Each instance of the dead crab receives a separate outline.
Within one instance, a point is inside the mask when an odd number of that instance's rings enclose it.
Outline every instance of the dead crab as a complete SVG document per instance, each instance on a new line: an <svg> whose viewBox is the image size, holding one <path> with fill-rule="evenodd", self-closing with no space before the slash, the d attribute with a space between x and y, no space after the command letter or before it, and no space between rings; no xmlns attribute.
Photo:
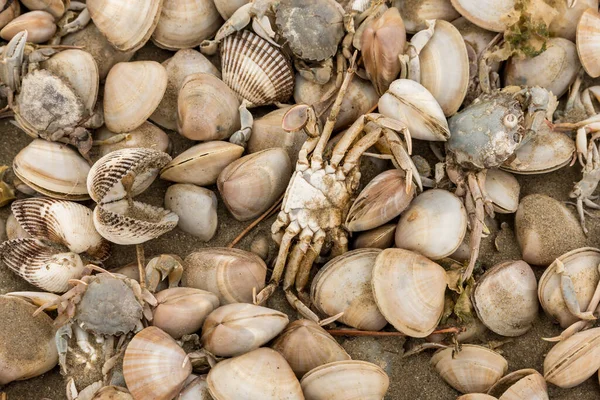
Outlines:
<svg viewBox="0 0 600 400"><path fill-rule="evenodd" d="M556 98L548 91L539 87L524 88L512 86L481 95L470 105L449 119L449 127L452 135L446 143L446 171L451 181L457 185L456 194L462 197L469 216L470 226L470 247L471 253L469 263L462 276L462 282L466 282L472 274L478 256L480 243L484 227L485 213L493 218L494 212L493 206L484 189L487 169L501 166L517 149L535 135L542 124L548 123L557 105Z"/></svg>

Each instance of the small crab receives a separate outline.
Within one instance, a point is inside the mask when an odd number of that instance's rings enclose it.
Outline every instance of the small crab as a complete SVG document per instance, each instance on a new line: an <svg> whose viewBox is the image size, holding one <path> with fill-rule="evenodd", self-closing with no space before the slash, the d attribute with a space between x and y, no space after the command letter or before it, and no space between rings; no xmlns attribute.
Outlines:
<svg viewBox="0 0 600 400"><path fill-rule="evenodd" d="M466 282L472 274L479 251L479 247L484 227L485 214L494 217L493 206L484 189L487 169L498 167L512 156L514 152L536 134L541 125L549 122L557 104L556 98L548 91L539 87L522 88L515 86L511 86L481 95L470 105L449 119L449 127L452 135L446 144L446 171L451 181L457 185L456 194L463 199L469 216L471 233L470 238L471 255L467 269L463 273L462 282Z"/></svg>

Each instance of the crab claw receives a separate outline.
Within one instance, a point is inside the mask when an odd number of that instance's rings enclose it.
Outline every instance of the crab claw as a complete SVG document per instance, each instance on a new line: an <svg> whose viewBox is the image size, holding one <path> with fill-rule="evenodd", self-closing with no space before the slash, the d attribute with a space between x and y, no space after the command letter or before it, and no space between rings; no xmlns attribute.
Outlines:
<svg viewBox="0 0 600 400"><path fill-rule="evenodd" d="M28 36L28 32L25 30L16 34L3 49L0 70L0 80L13 91L18 91L20 88L20 80L21 66L23 62L24 53Z"/></svg>

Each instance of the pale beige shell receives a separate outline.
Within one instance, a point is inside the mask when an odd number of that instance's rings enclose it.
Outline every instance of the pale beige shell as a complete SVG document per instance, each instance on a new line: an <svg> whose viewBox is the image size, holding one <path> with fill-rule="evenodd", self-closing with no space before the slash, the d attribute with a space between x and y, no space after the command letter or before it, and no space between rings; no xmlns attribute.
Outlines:
<svg viewBox="0 0 600 400"><path fill-rule="evenodd" d="M202 333L201 340L204 348L212 354L221 357L231 357L247 353L260 347L268 342L281 333L289 321L287 315L276 310L247 303L233 303L218 308L207 317L202 327Z"/></svg>
<svg viewBox="0 0 600 400"><path fill-rule="evenodd" d="M0 30L8 23L20 15L21 11L20 2L18 1L12 1L9 3L10 0L3 0L2 5L3 3L3 10L0 14Z"/></svg>
<svg viewBox="0 0 600 400"><path fill-rule="evenodd" d="M197 332L202 326L207 316L219 306L219 301L217 296L212 293L198 289L183 287L175 287L163 290L155 294L158 305L154 308L153 313L152 325L160 328L174 338L178 339L185 335Z"/></svg>
<svg viewBox="0 0 600 400"><path fill-rule="evenodd" d="M210 190L190 184L174 184L169 187L165 193L165 207L178 215L179 219L178 227L183 231L196 237L198 240L206 242L212 239L216 232L218 227L217 204L217 198L214 192Z"/></svg>
<svg viewBox="0 0 600 400"><path fill-rule="evenodd" d="M45 11L53 15L57 21L60 19L68 8L70 4L70 0L21 0L21 3L30 10L32 11L36 10Z"/></svg>
<svg viewBox="0 0 600 400"><path fill-rule="evenodd" d="M577 34L576 43L580 61L588 75L594 78L600 76L600 58L598 54L600 50L600 13L595 9L589 8L582 15L577 26Z"/></svg>
<svg viewBox="0 0 600 400"><path fill-rule="evenodd" d="M556 36L564 38L574 42L576 41L576 32L578 23L583 13L590 8L598 10L599 4L599 0L578 0L574 2L558 2L552 3L552 6L556 8L557 14L550 24L549 29L551 36ZM574 3L570 8L569 3Z"/></svg>
<svg viewBox="0 0 600 400"><path fill-rule="evenodd" d="M390 323L399 331L411 337L425 337L432 333L441 318L444 307L446 284L446 272L441 266L418 254L407 250L397 249L385 249L377 256L373 270L372 287L374 297L380 311L386 319Z"/></svg>
<svg viewBox="0 0 600 400"><path fill-rule="evenodd" d="M476 57L475 61L476 63L485 50L489 43L493 40L496 35L495 33L484 29L472 23L463 16L452 21L452 23L459 31L463 37L468 47L472 47Z"/></svg>
<svg viewBox="0 0 600 400"><path fill-rule="evenodd" d="M498 400L494 397L483 393L473 393L471 394L466 394L458 397L456 400Z"/></svg>
<svg viewBox="0 0 600 400"><path fill-rule="evenodd" d="M125 138L115 143L108 143L104 144L94 143L95 147L99 151L97 157L102 157L114 151L126 148L146 148L168 153L171 144L168 135L162 129L147 121L139 127L127 133ZM104 126L95 131L94 141L107 141L119 134L112 132Z"/></svg>
<svg viewBox="0 0 600 400"><path fill-rule="evenodd" d="M90 198L86 185L86 180L91 167L77 152L66 145L59 143L36 139L20 151L13 160L13 171L26 185L41 193L53 198L69 200L86 200Z"/></svg>
<svg viewBox="0 0 600 400"><path fill-rule="evenodd" d="M478 280L472 294L472 303L479 319L492 331L503 336L520 336L528 331L537 317L539 306L537 295L537 282L533 271L529 265L523 261L507 261L496 265L486 271Z"/></svg>
<svg viewBox="0 0 600 400"><path fill-rule="evenodd" d="M217 295L222 305L233 303L251 303L253 299L253 288L258 293L264 288L267 268L263 260L255 254L240 249L211 247L197 250L188 255L185 259L185 266L182 278L182 285L209 291Z"/></svg>
<svg viewBox="0 0 600 400"><path fill-rule="evenodd" d="M562 388L571 388L576 386L583 382L596 373L600 366L600 328L593 328L585 331L579 332L568 338L558 343L549 351L544 360L544 377L546 381Z"/></svg>
<svg viewBox="0 0 600 400"><path fill-rule="evenodd" d="M164 0L162 10L156 27L152 35L152 39L155 44L160 47L169 50L173 50L196 47L204 40L213 36L221 25L223 21L212 0Z"/></svg>
<svg viewBox="0 0 600 400"><path fill-rule="evenodd" d="M519 202L520 185L516 178L511 174L498 169L489 169L486 174L485 185L485 190L488 196L493 203L495 212L502 213L513 213L517 210Z"/></svg>
<svg viewBox="0 0 600 400"><path fill-rule="evenodd" d="M125 2L118 0L88 0L86 3L91 17L94 23L112 45L120 51L135 51L142 47L149 39L158 23L159 18L163 4L163 0L133 0Z"/></svg>
<svg viewBox="0 0 600 400"><path fill-rule="evenodd" d="M121 387L115 386L105 386L98 391L91 400L135 400L131 395L127 389Z"/></svg>
<svg viewBox="0 0 600 400"><path fill-rule="evenodd" d="M9 41L20 32L25 30L28 32L27 41L34 43L43 43L49 40L55 33L57 28L52 14L44 11L31 11L17 17L7 24L0 31L0 37L5 40Z"/></svg>
<svg viewBox="0 0 600 400"><path fill-rule="evenodd" d="M345 324L362 330L379 331L388 323L377 307L370 284L375 260L381 250L375 249L360 249L348 252L331 260L321 268L313 279L311 287L311 299L315 307L322 313L328 316L333 316L342 312L344 313L338 320Z"/></svg>
<svg viewBox="0 0 600 400"><path fill-rule="evenodd" d="M123 361L123 374L129 390L134 398L139 399L151 398L159 400L170 400L177 396L192 371L192 365L187 355L183 350L167 333L156 327L147 327L135 335L126 348Z"/></svg>
<svg viewBox="0 0 600 400"><path fill-rule="evenodd" d="M283 357L277 352L269 348L261 348L243 355L222 361L210 370L207 380L212 397L216 400L238 400L243 398L267 400L304 400L300 385L294 373Z"/></svg>
<svg viewBox="0 0 600 400"><path fill-rule="evenodd" d="M507 28L505 16L512 10L515 4L515 0L451 0L452 5L461 15L474 24L488 30L496 32L502 32Z"/></svg>
<svg viewBox="0 0 600 400"><path fill-rule="evenodd" d="M232 16L235 11L245 4L249 3L251 0L214 0L214 3L218 11L224 20L228 20Z"/></svg>
<svg viewBox="0 0 600 400"><path fill-rule="evenodd" d="M227 208L238 221L245 221L255 218L271 207L280 196L285 192L292 174L292 166L287 152L280 148L273 148L245 156L229 164L220 174L217 180L217 185L222 198Z"/></svg>
<svg viewBox="0 0 600 400"><path fill-rule="evenodd" d="M586 310L592 298L600 279L600 275L598 271L598 266L600 263L600 249L589 247L585 247L570 251L557 258L562 262L564 266L565 272L571 279L579 305L581 310ZM538 287L538 295L540 303L545 312L553 319L559 322L562 328L566 328L580 319L578 318L569 311L563 298L561 286L561 274L556 273L557 263L554 262L548 266L539 280Z"/></svg>
<svg viewBox="0 0 600 400"><path fill-rule="evenodd" d="M193 378L190 382L186 384L184 388L176 399L179 400L213 400L208 387L207 379L207 375L204 375ZM190 378L194 377L194 375L191 375Z"/></svg>
<svg viewBox="0 0 600 400"><path fill-rule="evenodd" d="M317 367L305 374L301 381L301 384L306 400L325 400L329 399L344 400L360 399L365 400L380 400L384 398L389 386L389 377L382 368L377 365L368 362L356 360L346 360L334 362Z"/></svg>
<svg viewBox="0 0 600 400"><path fill-rule="evenodd" d="M507 372L508 366L506 359L496 352L487 348L479 346L467 344L463 344L460 352L454 352L454 348L449 348L436 352L431 359L431 363L443 379L451 386L462 393L478 393L485 392L503 376Z"/></svg>
<svg viewBox="0 0 600 400"><path fill-rule="evenodd" d="M294 74L290 62L282 52L264 39L247 30L228 36L221 45L222 72L223 80L241 99L247 99L251 104L256 106L272 104L276 102L284 102L289 99L293 92L294 86Z"/></svg>
<svg viewBox="0 0 600 400"><path fill-rule="evenodd" d="M426 20L448 21L452 21L461 16L454 8L449 0L419 0L415 1L407 0L395 0L391 2L393 6L399 9L405 24L407 32L414 33L427 28L426 24Z"/></svg>
<svg viewBox="0 0 600 400"><path fill-rule="evenodd" d="M106 79L104 91L104 117L107 128L116 133L122 133L132 131L141 125L155 110L159 104L166 90L168 78L165 68L160 64L154 61L138 61L134 62L121 62L112 67Z"/></svg>
<svg viewBox="0 0 600 400"><path fill-rule="evenodd" d="M393 246L396 227L396 223L390 223L368 231L363 232L357 235L354 241L354 248L372 248L385 249Z"/></svg>
<svg viewBox="0 0 600 400"><path fill-rule="evenodd" d="M240 103L235 94L225 83L213 75L205 73L188 75L183 82L179 91L177 105L177 129L179 133L189 139L207 141L228 139L240 126L239 107Z"/></svg>
<svg viewBox="0 0 600 400"><path fill-rule="evenodd" d="M173 130L177 130L177 103L179 90L183 82L187 76L197 73L208 73L220 78L222 73L205 57L198 51L191 49L184 49L179 51L172 57L162 63L166 70L168 75L167 89L158 107L150 117L150 120L167 129Z"/></svg>
<svg viewBox="0 0 600 400"><path fill-rule="evenodd" d="M351 359L344 349L331 335L315 322L304 319L300 319L289 324L274 342L271 347L283 355L296 375L299 379L309 371L321 365L337 361L349 360Z"/></svg>
<svg viewBox="0 0 600 400"><path fill-rule="evenodd" d="M511 373L505 376L501 379L489 389L488 394L498 397L501 400L548 400L547 385L545 379L540 373L533 369L523 369Z"/></svg>

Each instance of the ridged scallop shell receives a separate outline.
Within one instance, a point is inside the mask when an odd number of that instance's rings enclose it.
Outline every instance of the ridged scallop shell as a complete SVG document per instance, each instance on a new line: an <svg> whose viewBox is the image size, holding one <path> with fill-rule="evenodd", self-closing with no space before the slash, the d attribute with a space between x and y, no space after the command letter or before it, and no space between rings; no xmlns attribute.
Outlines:
<svg viewBox="0 0 600 400"><path fill-rule="evenodd" d="M597 9L589 8L582 15L577 26L576 43L580 61L588 75L595 78L600 76L600 56L598 56L600 49L600 14Z"/></svg>
<svg viewBox="0 0 600 400"><path fill-rule="evenodd" d="M508 371L508 362L501 355L494 351L484 347L467 344L463 344L461 351L455 352L453 348L449 348L436 352L431 359L431 363L443 379L451 386L462 393L477 393L485 392L503 376Z"/></svg>
<svg viewBox="0 0 600 400"><path fill-rule="evenodd" d="M87 187L93 200L99 204L108 203L124 199L127 195L134 197L146 190L158 176L160 170L170 162L171 158L167 153L147 148L127 148L112 152L103 157L93 165L87 177ZM123 180L132 179L130 194L124 185Z"/></svg>
<svg viewBox="0 0 600 400"><path fill-rule="evenodd" d="M147 327L135 335L126 348L123 361L123 374L129 390L135 399L142 399L171 400L177 396L192 371L192 365L188 357L181 347L167 334L157 327Z"/></svg>
<svg viewBox="0 0 600 400"><path fill-rule="evenodd" d="M112 0L88 0L86 3L91 17L94 23L114 47L121 51L135 51L142 47L149 39L158 23L159 18L163 4L163 0L132 0L128 1Z"/></svg>
<svg viewBox="0 0 600 400"><path fill-rule="evenodd" d="M90 198L86 185L86 181L90 167L86 161L74 150L63 144L36 139L18 153L13 160L13 168L15 175L27 185L36 191L53 198L68 200L86 200Z"/></svg>
<svg viewBox="0 0 600 400"><path fill-rule="evenodd" d="M451 0L452 5L461 15L474 24L490 31L498 32L502 32L507 28L504 16L508 14L513 8L515 4L515 0Z"/></svg>
<svg viewBox="0 0 600 400"><path fill-rule="evenodd" d="M372 283L373 294L378 307L383 316L399 331L411 337L425 337L432 333L441 318L444 307L446 284L446 272L441 266L418 254L407 250L397 249L385 249L377 256L373 270Z"/></svg>
<svg viewBox="0 0 600 400"><path fill-rule="evenodd" d="M207 379L210 392L215 400L231 400L250 399L273 400L304 400L300 385L294 373L283 357L277 352L269 348L260 348L247 354L220 362L210 370Z"/></svg>
<svg viewBox="0 0 600 400"><path fill-rule="evenodd" d="M308 372L302 379L301 384L306 400L326 400L330 399L343 400L352 400L356 399L367 400L380 400L384 398L389 386L389 377L382 368L374 364L368 362L356 360L348 360L335 362L320 366Z"/></svg>
<svg viewBox="0 0 600 400"><path fill-rule="evenodd" d="M221 48L222 66L222 79L241 99L245 99L257 106L286 101L292 95L294 86L294 74L290 62L283 53L265 40L249 31L246 30L227 37L224 41Z"/></svg>
<svg viewBox="0 0 600 400"><path fill-rule="evenodd" d="M41 240L33 238L21 238L6 241L0 245L0 260L8 267L28 282L46 291L58 293L63 293L70 289L68 281L72 279L80 279L83 275L85 266L80 256L72 252L62 252Z"/></svg>
<svg viewBox="0 0 600 400"><path fill-rule="evenodd" d="M495 211L499 213L512 213L516 212L519 203L520 185L516 178L510 173L497 169L489 169L486 174L485 185L485 190L490 199L493 203Z"/></svg>
<svg viewBox="0 0 600 400"><path fill-rule="evenodd" d="M540 373L533 369L523 369L511 373L505 376L501 379L489 389L488 394L498 397L501 400L548 400L547 385L545 379Z"/></svg>
<svg viewBox="0 0 600 400"><path fill-rule="evenodd" d="M110 244L99 235L94 226L91 209L77 203L40 197L18 200L12 203L11 209L20 226L32 237L44 239L64 245L71 251L77 253L85 253L99 261L103 261L110 256Z"/></svg>

